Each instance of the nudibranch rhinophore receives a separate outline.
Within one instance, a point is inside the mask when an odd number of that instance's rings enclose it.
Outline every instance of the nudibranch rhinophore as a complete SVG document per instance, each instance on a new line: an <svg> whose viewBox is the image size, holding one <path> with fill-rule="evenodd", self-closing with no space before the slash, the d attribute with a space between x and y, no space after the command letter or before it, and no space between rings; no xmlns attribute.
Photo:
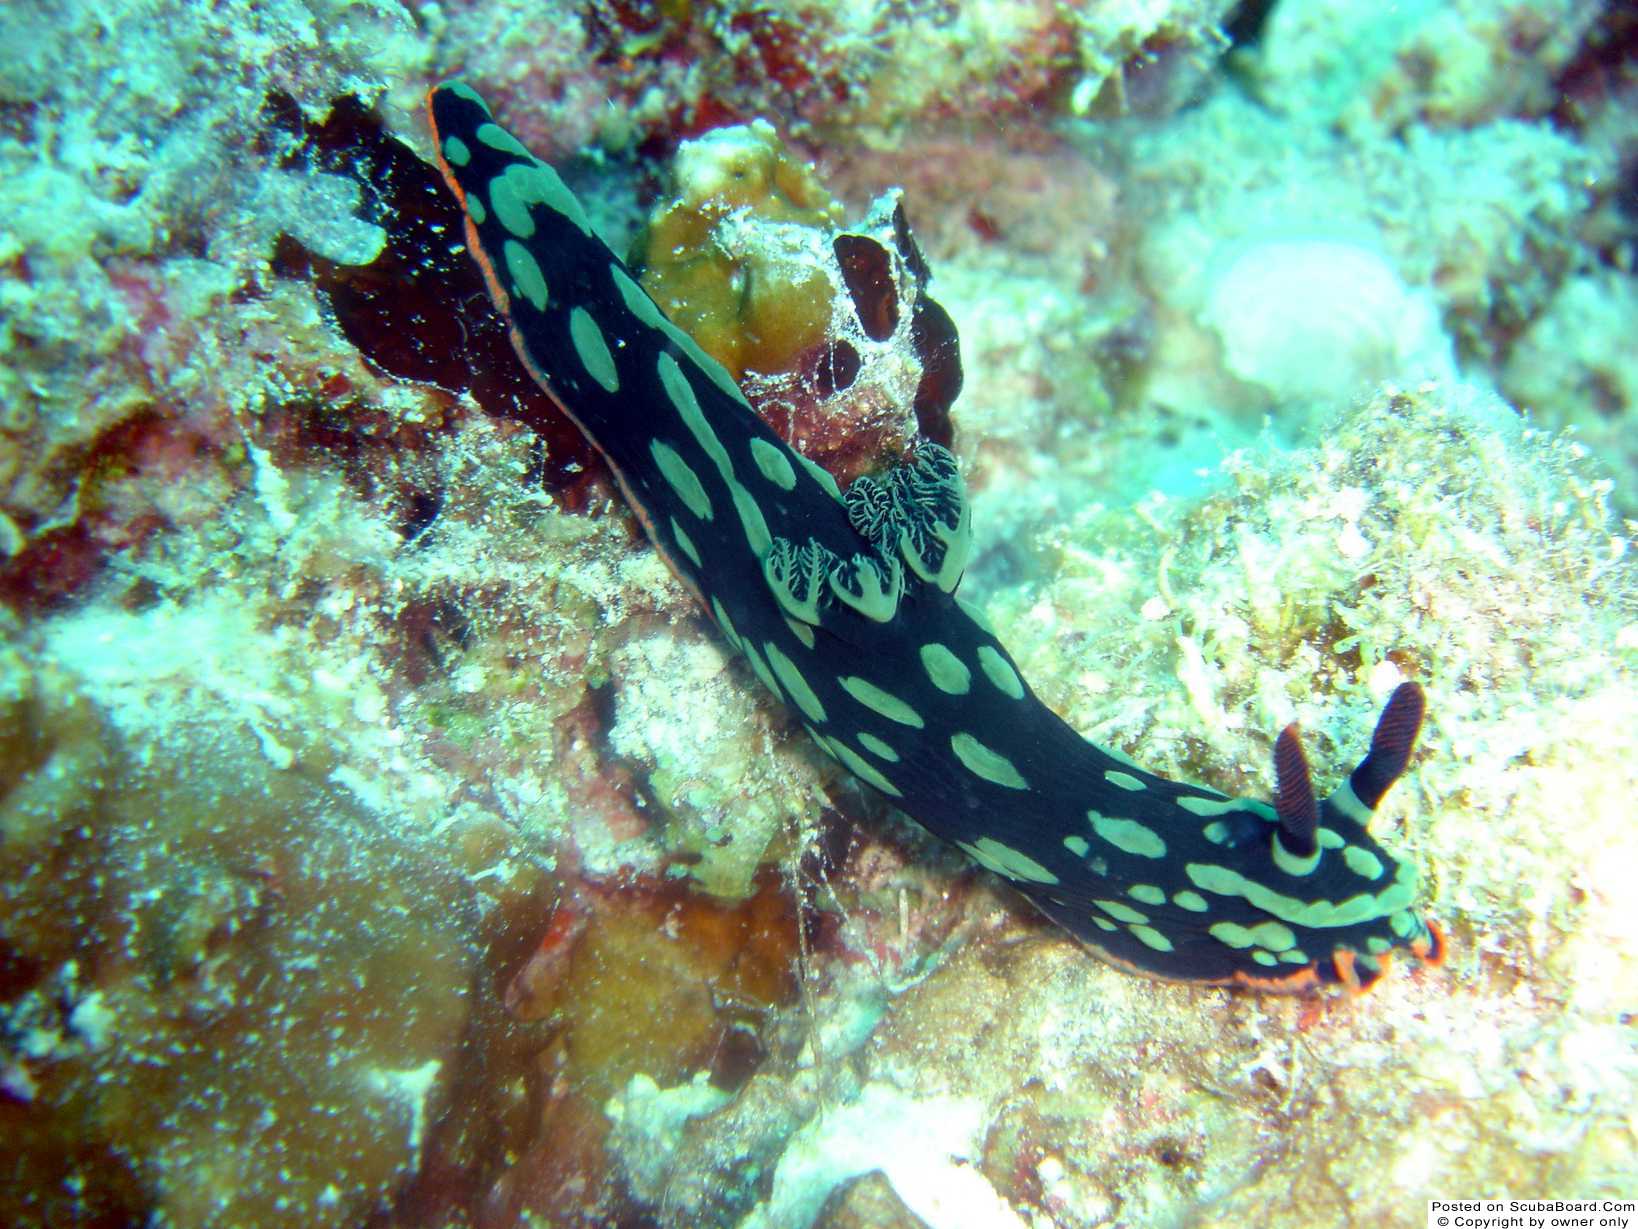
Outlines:
<svg viewBox="0 0 1638 1229"><path fill-rule="evenodd" d="M1416 912L1417 871L1385 851L1367 831L1373 810L1407 765L1424 712L1421 689L1407 682L1389 697L1364 760L1330 796L1318 800L1294 726L1275 745L1276 798L1270 805L1163 778L1080 736L1036 698L983 618L957 595L971 543L970 510L954 456L924 440L906 464L840 489L828 473L786 445L753 410L729 374L665 316L601 239L560 177L496 122L479 94L460 82L432 89L427 102L441 169L465 212L467 242L524 365L603 455L657 549L767 689L787 705L825 752L932 832L1005 879L1043 913L1112 963L1154 977L1288 992L1327 982L1361 988L1381 978L1397 948L1434 963L1444 951L1441 932Z"/></svg>

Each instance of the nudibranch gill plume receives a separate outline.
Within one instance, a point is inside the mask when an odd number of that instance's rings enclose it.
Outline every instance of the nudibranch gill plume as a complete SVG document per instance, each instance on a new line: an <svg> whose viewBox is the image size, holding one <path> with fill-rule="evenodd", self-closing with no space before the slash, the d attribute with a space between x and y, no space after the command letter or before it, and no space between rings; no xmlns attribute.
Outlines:
<svg viewBox="0 0 1638 1229"><path fill-rule="evenodd" d="M983 618L957 595L971 544L971 515L955 457L924 439L905 463L840 490L831 475L785 444L753 410L730 375L662 312L598 235L560 176L499 125L476 91L457 81L433 88L427 102L441 170L465 212L467 241L524 366L602 454L658 551L767 689L788 706L822 750L932 832L1005 879L1040 911L1113 964L1157 978L1291 992L1330 982L1361 988L1380 979L1398 948L1435 963L1445 947L1439 930L1416 913L1417 871L1382 848L1367 830L1373 810L1407 765L1424 712L1421 689L1407 682L1388 698L1365 758L1330 796L1318 799L1294 726L1277 738L1273 803L1243 799L1151 774L1118 752L1089 743L1037 699Z"/></svg>

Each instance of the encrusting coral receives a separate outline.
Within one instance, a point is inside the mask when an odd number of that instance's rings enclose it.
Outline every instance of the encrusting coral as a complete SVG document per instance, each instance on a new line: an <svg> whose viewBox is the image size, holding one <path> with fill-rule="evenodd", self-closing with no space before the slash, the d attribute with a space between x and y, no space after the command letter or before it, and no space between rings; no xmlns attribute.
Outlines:
<svg viewBox="0 0 1638 1229"><path fill-rule="evenodd" d="M417 8L308 0L46 4L0 5L0 1134L0 1222L205 1227L798 1223L870 1229L938 1216L926 1180L1007 1223L1420 1224L1425 1196L1457 1189L1626 1197L1634 1159L1632 844L1638 645L1631 539L1605 506L1631 507L1630 468L1606 480L1628 438L1632 142L1622 8L1561 0L1542 16L1508 0L1406 7L1386 43L1358 47L1295 0L1221 67L1216 0L936 6L479 2ZM1425 901L1452 936L1450 960L1356 1000L1275 1003L1128 978L1037 926L989 875L900 819L817 752L700 619L568 425L496 363L510 348L466 255L416 107L427 82L461 70L529 144L565 164L600 231L630 234L679 144L766 116L817 181L801 224L735 206L688 232L725 244L713 313L736 308L734 272L798 249L827 285L795 265L770 333L797 362L746 377L779 429L852 475L948 414L915 414L914 279L893 282L898 319L885 342L873 248L905 262L892 207L862 207L896 182L961 334L968 390L954 412L978 536L962 595L983 610L1050 704L1098 741L1232 793L1266 792L1272 731L1300 720L1324 789L1395 683L1416 678L1430 697L1424 742L1378 823L1426 872ZM1422 385L1376 350L1347 390L1224 348L1236 296L1223 272L1276 231L1371 253L1379 302L1431 306L1460 376ZM867 422L814 381L851 368L837 340L887 360ZM1343 346L1399 335L1367 312ZM870 1176L859 1139L907 1158ZM1494 382L1530 419L1458 381ZM1582 425L1579 445L1530 425Z"/></svg>

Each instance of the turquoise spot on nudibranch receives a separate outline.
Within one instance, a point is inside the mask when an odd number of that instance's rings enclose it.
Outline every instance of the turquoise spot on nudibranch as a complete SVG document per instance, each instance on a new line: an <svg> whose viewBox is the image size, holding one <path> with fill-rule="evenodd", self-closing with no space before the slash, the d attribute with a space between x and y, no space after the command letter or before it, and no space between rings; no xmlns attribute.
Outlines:
<svg viewBox="0 0 1638 1229"><path fill-rule="evenodd" d="M1227 945L1237 948L1260 946L1275 952L1288 950L1296 945L1296 937L1288 927L1276 921L1265 921L1249 927L1231 922L1221 922L1208 927L1208 933Z"/></svg>
<svg viewBox="0 0 1638 1229"><path fill-rule="evenodd" d="M890 763L898 762L900 757L896 750L883 740L867 732L862 731L857 734L858 743L876 757Z"/></svg>
<svg viewBox="0 0 1638 1229"><path fill-rule="evenodd" d="M742 642L730 617L718 598L713 596L710 601L711 607L717 623L723 634L733 647L739 648Z"/></svg>
<svg viewBox="0 0 1638 1229"><path fill-rule="evenodd" d="M772 538L760 507L754 497L736 480L729 479L730 493L752 554L759 560L768 553L772 545Z"/></svg>
<svg viewBox="0 0 1638 1229"><path fill-rule="evenodd" d="M917 729L924 727L924 721L914 709L902 700L867 680L854 676L843 676L838 679L839 685L861 705L889 720Z"/></svg>
<svg viewBox="0 0 1638 1229"><path fill-rule="evenodd" d="M1276 891L1230 868L1210 864L1188 863L1183 870L1196 887L1221 895L1240 897L1262 911L1281 921L1317 929L1348 926L1390 914L1409 904L1414 895L1414 871L1410 871L1411 883L1399 881L1379 894L1361 893L1341 901L1320 900L1306 901Z"/></svg>
<svg viewBox="0 0 1638 1229"><path fill-rule="evenodd" d="M535 162L513 163L487 183L489 196L500 224L519 239L531 239L538 229L531 207L543 204L556 214L563 216L586 234L590 233L590 225L580 205L551 168Z"/></svg>
<svg viewBox="0 0 1638 1229"><path fill-rule="evenodd" d="M815 635L812 627L805 623L787 616L784 621L791 632L807 649L812 650L815 646Z"/></svg>
<svg viewBox="0 0 1638 1229"><path fill-rule="evenodd" d="M657 439L650 442L650 452L657 468L690 513L702 521L710 521L714 515L708 494L694 471L676 451L662 441Z"/></svg>
<svg viewBox="0 0 1638 1229"><path fill-rule="evenodd" d="M791 462L782 450L772 443L759 437L754 437L751 442L752 456L763 476L771 483L786 493L795 489L796 475Z"/></svg>
<svg viewBox="0 0 1638 1229"><path fill-rule="evenodd" d="M1368 850L1354 845L1348 845L1343 849L1342 856L1345 864L1356 874L1366 879L1375 880L1381 877L1385 870L1379 858Z"/></svg>
<svg viewBox="0 0 1638 1229"><path fill-rule="evenodd" d="M944 645L935 642L923 645L920 650L921 661L929 678L938 689L950 695L965 695L970 689L970 671L960 659Z"/></svg>
<svg viewBox="0 0 1638 1229"><path fill-rule="evenodd" d="M463 81L456 80L448 83L441 87L453 95L480 108L486 117L491 115L490 109L485 99L474 89Z"/></svg>
<svg viewBox="0 0 1638 1229"><path fill-rule="evenodd" d="M958 732L951 737L950 744L956 756L973 774L1000 786L1024 791L1029 785L1009 759L966 732Z"/></svg>
<svg viewBox="0 0 1638 1229"><path fill-rule="evenodd" d="M1242 800L1230 798L1211 798L1188 795L1181 795L1174 800L1177 806L1191 813L1202 817L1215 816L1245 809Z"/></svg>
<svg viewBox="0 0 1638 1229"><path fill-rule="evenodd" d="M584 308L576 306L570 314L570 332L572 343L587 373L610 394L619 390L617 369L603 333L593 317Z"/></svg>
<svg viewBox="0 0 1638 1229"><path fill-rule="evenodd" d="M444 157L453 167L465 167L470 163L471 152L468 146L460 137L452 135L445 138L442 148Z"/></svg>
<svg viewBox="0 0 1638 1229"><path fill-rule="evenodd" d="M488 197L497 221L515 238L527 240L535 235L535 225L526 202L517 189L517 185L508 172L494 178L488 185Z"/></svg>
<svg viewBox="0 0 1638 1229"><path fill-rule="evenodd" d="M856 776L891 797L900 797L900 792L890 780L839 738L832 737L824 740L824 745L839 762Z"/></svg>
<svg viewBox="0 0 1638 1229"><path fill-rule="evenodd" d="M666 319L660 309L634 279L618 264L611 263L607 269L626 308L644 324L651 328L660 329ZM675 360L662 352L661 359L669 359L675 367Z"/></svg>
<svg viewBox="0 0 1638 1229"><path fill-rule="evenodd" d="M783 700L784 696L765 659L755 645L748 640L741 639L739 647L751 665L754 672L767 690L777 698Z"/></svg>
<svg viewBox="0 0 1638 1229"><path fill-rule="evenodd" d="M818 697L794 663L773 643L767 642L763 646L766 657L774 672L802 713L811 721L822 724L827 720L826 710Z"/></svg>
<svg viewBox="0 0 1638 1229"><path fill-rule="evenodd" d="M696 569L703 567L702 559L695 545L690 537L672 517L670 524L673 538L679 549L693 564Z"/></svg>
<svg viewBox="0 0 1638 1229"><path fill-rule="evenodd" d="M1174 945L1162 932L1152 927L1144 925L1133 925L1128 928L1132 934L1148 947L1161 952L1169 952L1174 950Z"/></svg>
<svg viewBox="0 0 1638 1229"><path fill-rule="evenodd" d="M734 472L731 460L725 448L706 418L691 384L674 357L668 353L661 353L657 361L657 368L661 382L679 415L701 448L714 463L725 480L732 478Z"/></svg>
<svg viewBox="0 0 1638 1229"><path fill-rule="evenodd" d="M1050 885L1059 883L1058 877L1051 871L1020 851L990 837L984 837L975 842L955 842L972 858L988 869L1011 879Z"/></svg>
<svg viewBox="0 0 1638 1229"><path fill-rule="evenodd" d="M538 310L545 310L548 298L548 288L543 274L537 262L525 246L508 238L503 245L503 257L514 286L519 293Z"/></svg>
<svg viewBox="0 0 1638 1229"><path fill-rule="evenodd" d="M1164 858L1167 850L1164 840L1151 829L1139 821L1117 817L1106 816L1095 811L1089 811L1087 817L1094 831L1099 837L1123 852L1138 856L1154 859Z"/></svg>
<svg viewBox="0 0 1638 1229"><path fill-rule="evenodd" d="M522 159L533 161L533 157L526 148L510 133L493 122L481 124L476 131L476 138L485 145L498 152L507 153Z"/></svg>
<svg viewBox="0 0 1638 1229"><path fill-rule="evenodd" d="M591 225L579 201L570 191L553 168L544 164L533 161L528 165L519 169L520 191L530 201L543 204L565 217L587 236L592 234Z"/></svg>
<svg viewBox="0 0 1638 1229"><path fill-rule="evenodd" d="M981 645L977 651L977 658L981 669L993 685L1006 696L1015 700L1022 699L1026 693L1021 680L1016 672L1000 652L990 645Z"/></svg>
<svg viewBox="0 0 1638 1229"><path fill-rule="evenodd" d="M1091 902L1117 920L1131 924L1147 924L1151 919L1141 911L1118 901L1102 899L1095 899Z"/></svg>

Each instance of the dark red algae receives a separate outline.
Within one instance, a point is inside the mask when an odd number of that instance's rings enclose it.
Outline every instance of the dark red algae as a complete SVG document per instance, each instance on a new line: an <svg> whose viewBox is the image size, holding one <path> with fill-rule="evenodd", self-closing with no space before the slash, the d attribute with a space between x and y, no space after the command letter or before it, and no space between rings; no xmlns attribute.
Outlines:
<svg viewBox="0 0 1638 1229"><path fill-rule="evenodd" d="M952 445L953 433L950 410L961 391L964 379L960 356L959 336L954 322L946 310L926 293L917 296L911 322L911 343L921 362L922 373L914 398L914 406L919 430L924 437L947 448ZM924 288L931 277L931 271L915 240L901 202L895 209L892 217L895 245L919 285Z"/></svg>
<svg viewBox="0 0 1638 1229"><path fill-rule="evenodd" d="M464 250L462 213L433 168L386 130L379 115L352 96L339 98L323 123L308 123L289 99L275 96L267 106L270 135L293 143L281 164L342 176L360 184L362 218L384 230L387 239L381 253L367 266L342 265L310 251L288 236L280 237L275 270L286 277L311 277L336 326L369 362L391 377L434 386L456 396L468 392L487 415L525 425L543 444L531 474L569 510L580 511L612 490L605 464L568 419L526 373L512 349L504 320L492 305L477 267ZM412 502L402 518L411 531L427 514L426 499Z"/></svg>

